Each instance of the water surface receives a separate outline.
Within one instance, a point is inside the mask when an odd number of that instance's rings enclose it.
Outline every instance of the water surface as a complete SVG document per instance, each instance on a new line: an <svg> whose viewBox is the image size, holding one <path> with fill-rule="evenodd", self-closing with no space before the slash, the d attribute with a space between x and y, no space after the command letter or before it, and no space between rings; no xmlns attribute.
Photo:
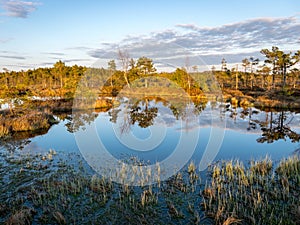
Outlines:
<svg viewBox="0 0 300 225"><path fill-rule="evenodd" d="M80 112L66 117L57 124L52 126L46 134L39 135L22 142L23 152L40 153L53 149L58 152L81 153L76 141L76 134L84 134L89 126L94 126L96 134L100 141L108 152L116 159L133 156L150 163L160 162L168 158L173 153L180 142L185 141L185 145L181 146L180 154L184 154L189 143L195 143L191 159L199 164L215 129L219 129L222 134L219 138L211 141L222 143L214 160L239 159L246 162L252 159L259 159L268 155L274 160L279 160L284 157L291 155L299 148L300 120L300 113L288 111L263 111L253 107L245 108L235 108L228 103L207 103L199 107L191 101L179 104L164 102L158 99L142 99L138 100L124 99L119 99L120 104L104 112ZM90 151L96 143L92 143L86 140L86 146ZM2 148L7 148L7 143L1 142Z"/></svg>

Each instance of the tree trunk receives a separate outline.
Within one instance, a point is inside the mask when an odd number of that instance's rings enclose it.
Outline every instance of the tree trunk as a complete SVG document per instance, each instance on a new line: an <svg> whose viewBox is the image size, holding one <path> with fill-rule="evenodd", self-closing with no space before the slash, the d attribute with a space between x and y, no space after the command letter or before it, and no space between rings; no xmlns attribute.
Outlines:
<svg viewBox="0 0 300 225"><path fill-rule="evenodd" d="M270 129L272 129L273 119L273 112L271 110L270 123Z"/></svg>
<svg viewBox="0 0 300 225"><path fill-rule="evenodd" d="M275 74L273 72L272 77L272 86L274 90L275 88Z"/></svg>
<svg viewBox="0 0 300 225"><path fill-rule="evenodd" d="M284 129L283 128L284 116L284 112L282 111L280 115L280 130Z"/></svg>
<svg viewBox="0 0 300 225"><path fill-rule="evenodd" d="M127 77L127 72L124 72L124 78L128 87L129 88L130 88L130 84Z"/></svg>
<svg viewBox="0 0 300 225"><path fill-rule="evenodd" d="M273 67L272 80L272 86L274 90L276 86L275 83L275 63L273 63Z"/></svg>
<svg viewBox="0 0 300 225"><path fill-rule="evenodd" d="M235 89L238 90L238 65L236 65L236 69L235 78Z"/></svg>
<svg viewBox="0 0 300 225"><path fill-rule="evenodd" d="M283 85L282 89L284 90L286 83L286 69L287 69L285 65L283 68Z"/></svg>
<svg viewBox="0 0 300 225"><path fill-rule="evenodd" d="M63 78L61 73L60 78L60 88L63 88Z"/></svg>

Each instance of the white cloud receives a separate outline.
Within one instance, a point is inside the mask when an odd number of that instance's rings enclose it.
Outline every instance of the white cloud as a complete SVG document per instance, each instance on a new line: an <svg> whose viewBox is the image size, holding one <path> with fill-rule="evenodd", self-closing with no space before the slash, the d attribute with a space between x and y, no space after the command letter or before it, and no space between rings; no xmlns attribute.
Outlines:
<svg viewBox="0 0 300 225"><path fill-rule="evenodd" d="M5 15L13 17L26 18L27 18L29 14L37 9L37 6L41 3L29 1L13 0L3 0L2 2L2 6L5 11L6 11Z"/></svg>
<svg viewBox="0 0 300 225"><path fill-rule="evenodd" d="M5 43L9 42L13 40L13 38L0 38L0 43L4 44Z"/></svg>
<svg viewBox="0 0 300 225"><path fill-rule="evenodd" d="M56 52L44 52L43 54L57 56L64 56L65 54L66 53Z"/></svg>
<svg viewBox="0 0 300 225"><path fill-rule="evenodd" d="M199 64L220 64L222 57L227 57L227 62L232 63L240 62L243 58L253 56L263 58L259 51L263 48L270 48L275 45L284 50L295 50L300 34L300 21L295 17L289 17L287 18L258 18L221 26L217 27L201 27L194 24L178 24L175 28L140 36L132 36L126 37L122 42L102 45L101 48L88 51L89 55L95 58L104 59L117 58L117 53L118 49L126 49L133 58L144 56L152 58L155 62L183 66L186 58L189 57L192 65L198 64L200 58L204 61Z"/></svg>
<svg viewBox="0 0 300 225"><path fill-rule="evenodd" d="M24 60L27 58L22 56L16 55L0 55L0 58L11 59Z"/></svg>

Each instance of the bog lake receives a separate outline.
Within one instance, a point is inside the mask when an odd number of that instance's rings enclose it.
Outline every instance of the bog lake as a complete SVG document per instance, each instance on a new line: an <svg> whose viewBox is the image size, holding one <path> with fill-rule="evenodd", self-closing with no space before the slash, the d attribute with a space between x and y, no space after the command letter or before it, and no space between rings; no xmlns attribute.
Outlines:
<svg viewBox="0 0 300 225"><path fill-rule="evenodd" d="M197 197L205 188L207 167L224 160L240 160L245 166L252 160L260 160L268 157L277 165L281 159L299 154L300 113L296 111L263 109L259 109L252 106L244 107L233 106L228 102L213 102L209 101L195 104L189 99L182 101L167 101L161 98L127 98L123 97L114 99L115 104L111 108L100 110L88 110L59 113L53 113L57 123L45 131L24 133L1 140L0 144L1 162L1 186L4 191L0 196L3 202L0 208L1 222L7 221L15 213L26 212L24 216L35 224L64 223L91 223L107 224L120 222L138 224L144 220L149 223L162 223L162 221L179 223L190 222L189 215L196 220L206 218L204 211L200 206L201 198ZM176 173L189 174L182 172L188 168L190 176L194 166L203 175L199 186L185 186L179 182ZM195 213L189 214L191 203L195 209ZM136 166L143 166L139 175ZM126 169L124 165L133 165L131 169ZM91 190L94 194L87 194L86 189ZM35 214L32 218L26 214ZM116 190L112 190L113 182ZM104 182L102 178L110 180ZM179 194L173 190L180 190Z"/></svg>

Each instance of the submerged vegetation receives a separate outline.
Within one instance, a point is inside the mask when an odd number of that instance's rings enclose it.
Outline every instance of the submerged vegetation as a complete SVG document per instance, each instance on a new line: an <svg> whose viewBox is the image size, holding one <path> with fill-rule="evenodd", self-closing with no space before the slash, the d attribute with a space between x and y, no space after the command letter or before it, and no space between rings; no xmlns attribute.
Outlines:
<svg viewBox="0 0 300 225"><path fill-rule="evenodd" d="M51 150L45 154L28 155L21 152L7 153L1 153L0 191L0 223L13 224L146 224L185 223L192 224L299 224L300 220L299 190L300 184L300 161L299 157L294 156L275 164L268 158L258 161L251 161L249 166L243 166L242 162L235 161L223 162L212 166L208 173L208 177L198 172L195 163L191 162L183 170L167 180L153 185L134 187L127 184L119 184L112 182L110 178L105 178L91 172L78 155L68 155L68 163L56 151Z"/></svg>
<svg viewBox="0 0 300 225"><path fill-rule="evenodd" d="M203 213L197 212L198 206L195 209L192 196L194 194L195 186L198 182L196 176L193 182L185 181L181 174L171 178L165 183L160 183L156 185L137 187L133 187L126 184L121 185L113 182L108 178L104 178L87 171L87 167L80 161L79 166L71 166L70 163L58 158L60 157L52 150L43 155L22 155L16 156L8 155L2 155L1 160L2 168L0 172L0 188L1 190L0 223L13 224L20 224L25 221L25 224L126 224L162 224L164 221L175 222L195 220L200 220L199 214L203 216ZM68 155L69 161L76 162L82 160L76 155ZM187 200L190 205L185 205Z"/></svg>

